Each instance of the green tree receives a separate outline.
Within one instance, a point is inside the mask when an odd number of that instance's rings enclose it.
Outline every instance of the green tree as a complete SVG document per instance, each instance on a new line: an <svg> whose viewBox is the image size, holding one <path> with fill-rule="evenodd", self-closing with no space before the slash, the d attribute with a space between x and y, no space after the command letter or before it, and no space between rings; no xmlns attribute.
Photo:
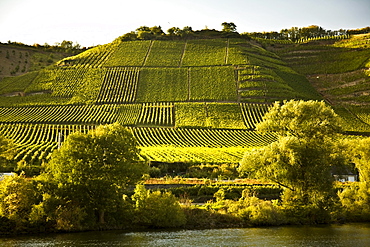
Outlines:
<svg viewBox="0 0 370 247"><path fill-rule="evenodd" d="M232 22L223 22L221 25L223 26L222 31L227 32L236 32L236 25Z"/></svg>
<svg viewBox="0 0 370 247"><path fill-rule="evenodd" d="M67 50L68 49L72 49L73 47L73 43L74 42L70 41L63 40L61 44L60 43L60 47Z"/></svg>
<svg viewBox="0 0 370 247"><path fill-rule="evenodd" d="M139 31L137 37L138 39L145 40L150 40L154 38L154 34L149 31Z"/></svg>
<svg viewBox="0 0 370 247"><path fill-rule="evenodd" d="M132 41L137 39L137 34L134 32L130 32L123 35L124 36L118 37L122 40L120 41Z"/></svg>
<svg viewBox="0 0 370 247"><path fill-rule="evenodd" d="M149 27L145 26L142 26L136 29L137 32L141 32L145 31L146 32L150 32L151 31Z"/></svg>
<svg viewBox="0 0 370 247"><path fill-rule="evenodd" d="M364 138L360 139L348 140L346 149L350 151L350 156L351 160L354 164L359 174L359 182L345 188L343 191L339 192L339 196L343 207L346 213L346 216L352 220L361 221L370 221L370 138Z"/></svg>
<svg viewBox="0 0 370 247"><path fill-rule="evenodd" d="M186 26L183 28L183 32L186 34L189 34L193 32L193 31L192 27L188 26Z"/></svg>
<svg viewBox="0 0 370 247"><path fill-rule="evenodd" d="M144 185L136 185L135 193L132 197L136 204L136 218L138 223L143 225L155 227L178 227L184 225L186 221L185 215L176 197L169 192L161 193L160 191L156 191L152 192L148 190L146 190Z"/></svg>
<svg viewBox="0 0 370 247"><path fill-rule="evenodd" d="M160 36L160 35L164 35L164 33L161 27L162 26L153 26L155 27L151 27L150 30L152 34Z"/></svg>
<svg viewBox="0 0 370 247"><path fill-rule="evenodd" d="M0 216L7 218L15 224L14 232L24 231L28 225L28 220L30 216L32 210L32 206L36 204L40 201L39 194L37 193L36 184L34 181L27 178L22 174L20 175L14 174L10 176L5 176L3 180L0 181Z"/></svg>
<svg viewBox="0 0 370 247"><path fill-rule="evenodd" d="M173 36L180 35L181 33L181 29L178 27L172 27L168 29L167 32L168 34Z"/></svg>
<svg viewBox="0 0 370 247"><path fill-rule="evenodd" d="M46 177L54 181L58 184L58 192L65 202L72 202L82 208L88 209L98 215L97 221L102 224L105 223L105 211L114 211L117 203L122 199L123 192L129 185L133 185L140 180L147 169L146 165L140 161L138 148L135 140L131 133L125 128L118 124L107 125L100 126L87 134L77 133L71 134L63 144L61 148L53 153L52 158L47 166Z"/></svg>
<svg viewBox="0 0 370 247"><path fill-rule="evenodd" d="M285 188L282 198L286 206L297 208L298 207L305 208L306 212L312 212L312 215L306 215L306 217L312 217L319 212L324 212L330 203L329 199L333 194L333 178L331 174L332 165L342 165L345 159L341 157L340 153L333 140L340 129L338 117L330 107L326 106L324 102L312 101L296 101L292 100L283 104L276 103L267 114L263 117L263 121L257 125L257 130L264 133L270 131L275 131L279 137L277 141L267 146L246 153L241 162L239 170L242 174L255 178L276 183ZM322 216L322 218L327 218L328 214ZM316 222L320 219L312 219ZM307 210L307 206L312 207Z"/></svg>
<svg viewBox="0 0 370 247"><path fill-rule="evenodd" d="M280 136L294 136L300 139L305 139L319 141L327 138L331 138L342 130L339 122L339 118L331 108L326 105L324 101L298 101L292 100L290 101L286 101L281 104L280 102L276 102L270 110L265 115L262 122L257 125L256 130L262 132L266 132L271 131L275 132Z"/></svg>
<svg viewBox="0 0 370 247"><path fill-rule="evenodd" d="M331 153L332 147L329 145L318 145L314 142L299 139L295 137L281 137L278 141L271 144L271 145L248 152L244 156L239 169L243 173L268 182L273 182L293 191L298 191L307 194L314 190L323 191L330 187L333 180L331 174Z"/></svg>
<svg viewBox="0 0 370 247"><path fill-rule="evenodd" d="M301 28L300 31L300 35L305 38L319 37L322 36L326 34L325 30L323 28L316 25L312 25L310 26Z"/></svg>
<svg viewBox="0 0 370 247"><path fill-rule="evenodd" d="M364 139L351 141L350 148L352 155L352 159L355 164L357 169L358 169L359 174L359 178L361 182L368 184L370 189L370 138L362 138Z"/></svg>
<svg viewBox="0 0 370 247"><path fill-rule="evenodd" d="M10 171L10 169L14 168L12 164L11 165L14 156L16 152L15 145L13 141L9 139L4 137L5 136L0 135L0 172L3 171Z"/></svg>

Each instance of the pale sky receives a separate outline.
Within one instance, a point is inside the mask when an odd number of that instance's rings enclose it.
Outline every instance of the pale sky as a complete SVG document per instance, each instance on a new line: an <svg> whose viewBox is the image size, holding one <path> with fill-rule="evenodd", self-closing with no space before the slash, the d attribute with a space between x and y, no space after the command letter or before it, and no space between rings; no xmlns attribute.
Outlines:
<svg viewBox="0 0 370 247"><path fill-rule="evenodd" d="M165 32L171 27L179 27L190 26L195 30L200 30L206 28L222 30L221 22L234 22L239 33L248 32L279 31L284 28L301 27L312 25L318 25L328 30L349 29L355 29L370 26L370 0L101 0L97 1L93 0L0 0L0 42L15 41L31 45L35 43L53 45L64 40L76 42L83 46L90 46L109 43L116 38L141 26L156 26L160 25Z"/></svg>

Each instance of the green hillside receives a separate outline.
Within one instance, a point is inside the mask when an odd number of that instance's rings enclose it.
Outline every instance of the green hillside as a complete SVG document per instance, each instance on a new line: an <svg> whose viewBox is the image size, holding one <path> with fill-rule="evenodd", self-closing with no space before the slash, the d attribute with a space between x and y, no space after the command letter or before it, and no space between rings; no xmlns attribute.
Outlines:
<svg viewBox="0 0 370 247"><path fill-rule="evenodd" d="M342 118L346 130L354 132L370 132L370 74L370 62L369 35L356 35L346 39L315 39L297 43L274 40L231 38L124 41L118 39L111 43L93 48L74 56L65 58L45 68L18 76L6 77L0 81L0 133L16 141L18 152L15 160L37 165L50 158L51 153L71 133L77 131L86 132L97 125L118 122L128 127L137 139L142 151L142 158L152 161L164 162L237 163L248 148L265 145L277 139L274 135L260 135L253 130L273 102L291 99L305 99L326 100Z"/></svg>

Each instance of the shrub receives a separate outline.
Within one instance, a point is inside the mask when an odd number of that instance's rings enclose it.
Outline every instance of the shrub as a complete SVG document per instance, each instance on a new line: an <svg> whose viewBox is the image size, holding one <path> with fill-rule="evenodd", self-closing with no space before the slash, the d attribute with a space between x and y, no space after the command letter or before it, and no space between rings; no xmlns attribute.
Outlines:
<svg viewBox="0 0 370 247"><path fill-rule="evenodd" d="M350 185L342 191L338 192L339 199L344 211L344 216L347 220L352 221L369 221L370 219L370 190L363 181L359 183L355 183Z"/></svg>
<svg viewBox="0 0 370 247"><path fill-rule="evenodd" d="M178 227L184 225L186 222L185 214L175 196L174 196L169 192L164 192L156 191L152 192L145 189L144 185L137 185L135 192L132 198L136 203L136 215L135 220L138 224L150 227L160 228L171 227Z"/></svg>
<svg viewBox="0 0 370 247"><path fill-rule="evenodd" d="M244 220L246 224L257 226L266 225L278 225L285 224L286 220L283 212L281 208L276 200L268 201L262 200L260 199L248 189L244 189L242 193L242 197L237 201L230 205L228 211Z"/></svg>
<svg viewBox="0 0 370 247"><path fill-rule="evenodd" d="M19 175L14 174L13 176L6 176L0 183L0 217L6 217L9 221L4 225L13 224L16 226L11 231L18 232L24 231L28 225L28 219L32 210L32 206L38 202L40 198L37 192L36 185L32 180L28 180L23 174Z"/></svg>

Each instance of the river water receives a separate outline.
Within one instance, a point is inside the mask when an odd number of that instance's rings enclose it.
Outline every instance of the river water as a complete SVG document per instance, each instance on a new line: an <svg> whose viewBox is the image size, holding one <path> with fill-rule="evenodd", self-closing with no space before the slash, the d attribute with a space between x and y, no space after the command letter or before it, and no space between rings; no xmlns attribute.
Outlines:
<svg viewBox="0 0 370 247"><path fill-rule="evenodd" d="M196 230L158 231L127 232L117 231L88 232L61 234L55 234L6 238L0 238L0 246L54 246L58 247L65 246L135 246L140 247L144 246L167 247L182 246L180 247L201 246L223 246L227 247L246 246L316 246L326 246L355 247L370 246L370 224L347 224L343 225L319 226L287 226L277 227L255 228L218 229Z"/></svg>

